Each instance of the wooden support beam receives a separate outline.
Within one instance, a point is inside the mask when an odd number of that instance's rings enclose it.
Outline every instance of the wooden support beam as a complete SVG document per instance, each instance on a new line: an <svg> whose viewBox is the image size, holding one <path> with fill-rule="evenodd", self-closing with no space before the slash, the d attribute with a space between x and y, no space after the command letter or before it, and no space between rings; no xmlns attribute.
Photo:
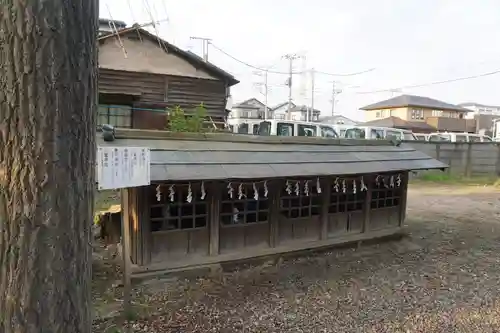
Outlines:
<svg viewBox="0 0 500 333"><path fill-rule="evenodd" d="M364 178L363 179L367 188L367 191L364 204L363 210L364 216L362 229L362 233L366 233L370 230L371 208L372 195L374 178L377 177L374 175L367 175L369 176L364 176Z"/></svg>
<svg viewBox="0 0 500 333"><path fill-rule="evenodd" d="M210 189L207 194L210 203L209 212L210 213L209 220L209 255L214 256L219 255L220 247L220 242L219 238L220 230L220 211L221 191L222 183L216 181L216 182L211 183L209 187Z"/></svg>
<svg viewBox="0 0 500 333"><path fill-rule="evenodd" d="M402 178L401 185L402 188L400 205L399 220L399 226L401 227L404 223L406 215L407 198L408 188L409 176L409 172L404 172L400 174Z"/></svg>
<svg viewBox="0 0 500 333"><path fill-rule="evenodd" d="M331 177L325 177L320 180L322 190L321 197L321 204L320 227L320 240L324 240L328 238L328 225L329 221L328 220L329 216L328 212L330 201L332 181Z"/></svg>
<svg viewBox="0 0 500 333"><path fill-rule="evenodd" d="M278 233L280 214L280 194L282 186L284 186L284 182L280 179L275 179L268 182L268 187L270 199L269 214L269 245L272 249L278 245Z"/></svg>
<svg viewBox="0 0 500 333"><path fill-rule="evenodd" d="M131 255L130 232L129 209L129 192L127 188L121 190L122 220L122 246L123 268L124 300L123 306L124 308L124 312L127 313L130 311L131 299Z"/></svg>

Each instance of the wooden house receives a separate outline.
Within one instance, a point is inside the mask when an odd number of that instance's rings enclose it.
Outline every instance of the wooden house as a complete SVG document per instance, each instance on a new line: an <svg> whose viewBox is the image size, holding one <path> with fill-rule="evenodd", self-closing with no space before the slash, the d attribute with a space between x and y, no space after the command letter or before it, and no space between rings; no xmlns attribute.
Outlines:
<svg viewBox="0 0 500 333"><path fill-rule="evenodd" d="M129 189L128 215L131 222L131 258L135 276L178 269L314 248L387 236L400 232L405 218L409 170L444 169L446 165L407 145L398 146L388 141L353 140L295 137L260 137L215 133L205 134L173 133L160 131L116 130L114 141L108 142L98 139L98 145L150 147L151 151L151 185Z"/></svg>
<svg viewBox="0 0 500 333"><path fill-rule="evenodd" d="M216 123L221 123L226 116L226 105L230 87L239 82L230 74L190 52L182 50L137 26L121 29L114 33L105 34L98 38L99 44L99 107L98 124L109 124L117 127L147 129L165 129L167 120L166 109L179 106L188 112L203 102L207 112L207 118Z"/></svg>

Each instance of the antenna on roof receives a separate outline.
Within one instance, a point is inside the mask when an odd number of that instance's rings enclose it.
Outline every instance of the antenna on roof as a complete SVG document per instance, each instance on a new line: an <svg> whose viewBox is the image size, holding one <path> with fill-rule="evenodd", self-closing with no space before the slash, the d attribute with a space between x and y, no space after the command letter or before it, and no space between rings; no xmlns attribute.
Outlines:
<svg viewBox="0 0 500 333"><path fill-rule="evenodd" d="M126 50L123 44L117 29L116 26L115 22L113 18L108 4L106 4L111 21L108 23L111 29L116 35L120 46L124 54L125 59L126 58L128 57L127 54Z"/></svg>

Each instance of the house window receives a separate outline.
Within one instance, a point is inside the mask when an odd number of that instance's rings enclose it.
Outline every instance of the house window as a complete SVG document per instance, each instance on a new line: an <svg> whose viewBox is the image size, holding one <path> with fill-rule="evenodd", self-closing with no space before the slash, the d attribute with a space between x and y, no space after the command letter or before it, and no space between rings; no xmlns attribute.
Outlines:
<svg viewBox="0 0 500 333"><path fill-rule="evenodd" d="M366 196L367 191L362 191L359 187L359 179L351 178L341 180L337 178L332 185L329 201L329 206L328 211L330 214L350 212L358 211L362 211L364 204ZM353 185L355 181L357 186L356 192ZM344 190L344 184L345 186L345 193Z"/></svg>
<svg viewBox="0 0 500 333"><path fill-rule="evenodd" d="M224 225L245 224L263 222L267 222L269 214L269 201L265 194L265 190L263 186L256 186L259 195L257 201L254 196L255 194L253 184L241 184L241 199L239 196L239 184L233 186L233 198L230 197L226 189L223 190L222 196L220 216L221 224Z"/></svg>
<svg viewBox="0 0 500 333"><path fill-rule="evenodd" d="M284 216L291 219L298 218L305 218L319 215L321 208L321 198L317 191L316 180L296 180L296 181L287 181L288 186L283 187L281 195L280 206L280 213ZM307 185L307 193L305 191Z"/></svg>
<svg viewBox="0 0 500 333"><path fill-rule="evenodd" d="M111 125L117 127L132 128L132 107L124 105L99 105L98 110L98 117L97 124L102 125L106 124Z"/></svg>
<svg viewBox="0 0 500 333"><path fill-rule="evenodd" d="M259 124L254 124L252 127L252 132L254 135L258 135L259 133Z"/></svg>
<svg viewBox="0 0 500 333"><path fill-rule="evenodd" d="M411 119L419 120L423 120L424 118L424 110L420 109L412 109L411 114Z"/></svg>
<svg viewBox="0 0 500 333"><path fill-rule="evenodd" d="M280 136L294 136L294 124L286 123L281 123L281 122L277 124L277 135Z"/></svg>
<svg viewBox="0 0 500 333"><path fill-rule="evenodd" d="M249 112L247 111L240 111L240 116L241 118L245 118L245 119L249 117Z"/></svg>
<svg viewBox="0 0 500 333"><path fill-rule="evenodd" d="M206 200L201 200L201 184L191 184L191 202L187 202L187 198L189 193L189 184L173 184L174 196L172 202L169 196L170 185L160 185L160 191L154 186L149 186L150 217L151 223L151 230L152 232L202 228L206 228L208 219L207 208L207 204ZM158 192L161 195L157 196Z"/></svg>
<svg viewBox="0 0 500 333"><path fill-rule="evenodd" d="M443 111L439 110L432 110L432 116L435 117L442 117L443 113Z"/></svg>
<svg viewBox="0 0 500 333"><path fill-rule="evenodd" d="M392 175L378 175L375 179L372 185L372 196L370 205L371 209L378 209L383 208L396 207L401 204L402 192L402 187L397 185L397 179L398 175L390 174ZM403 184L403 175L399 175L401 180L401 184Z"/></svg>
<svg viewBox="0 0 500 333"><path fill-rule="evenodd" d="M376 111L376 118L381 118L381 112L380 111Z"/></svg>

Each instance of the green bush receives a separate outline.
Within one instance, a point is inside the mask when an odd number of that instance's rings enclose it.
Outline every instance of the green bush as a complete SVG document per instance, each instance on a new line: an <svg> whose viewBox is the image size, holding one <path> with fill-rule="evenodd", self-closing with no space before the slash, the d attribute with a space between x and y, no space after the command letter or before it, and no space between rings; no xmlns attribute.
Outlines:
<svg viewBox="0 0 500 333"><path fill-rule="evenodd" d="M186 132L197 133L204 132L204 128L203 125L205 120L206 114L206 109L202 103L194 109L192 115L186 115L183 109L179 106L174 107L168 114L168 124L167 129L173 132Z"/></svg>

